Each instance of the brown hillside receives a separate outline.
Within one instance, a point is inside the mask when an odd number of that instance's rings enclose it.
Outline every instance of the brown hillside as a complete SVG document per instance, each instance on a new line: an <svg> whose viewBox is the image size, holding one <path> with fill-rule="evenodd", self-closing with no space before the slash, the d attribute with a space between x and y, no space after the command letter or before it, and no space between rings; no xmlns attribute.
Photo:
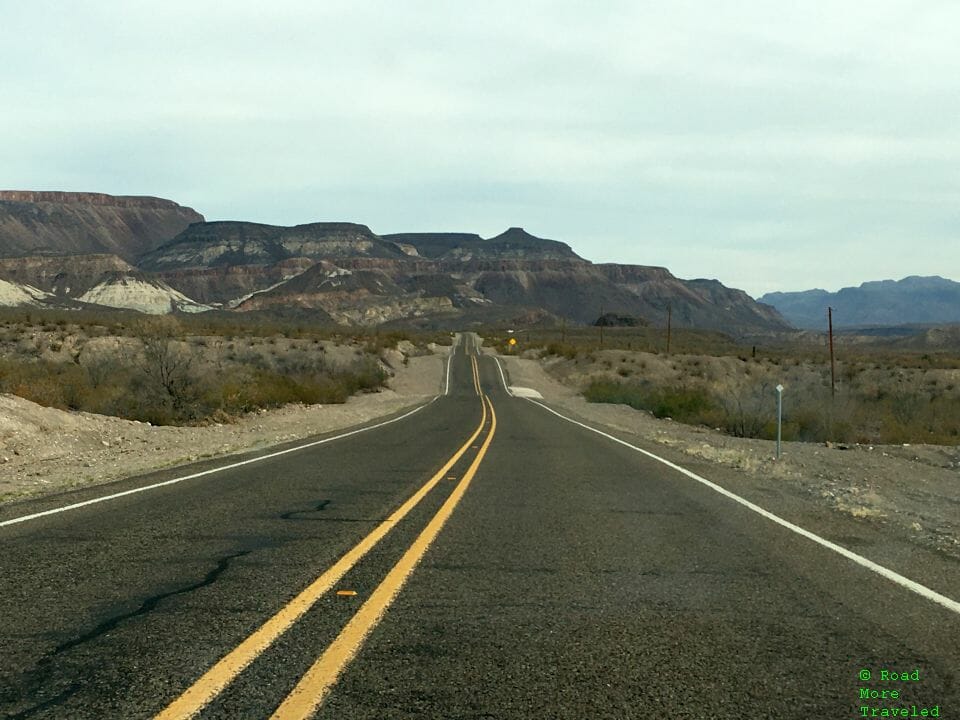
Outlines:
<svg viewBox="0 0 960 720"><path fill-rule="evenodd" d="M140 255L159 246L174 237L192 223L204 221L203 216L190 208L181 206L173 201L152 197L114 196L96 193L14 191L0 191L0 256L11 257L37 255L114 254L131 263Z"/></svg>

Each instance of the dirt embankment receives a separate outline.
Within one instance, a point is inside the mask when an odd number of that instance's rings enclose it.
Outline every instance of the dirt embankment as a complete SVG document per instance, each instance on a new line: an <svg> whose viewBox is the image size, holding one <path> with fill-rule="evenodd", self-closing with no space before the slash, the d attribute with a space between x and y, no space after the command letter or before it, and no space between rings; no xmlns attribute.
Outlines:
<svg viewBox="0 0 960 720"><path fill-rule="evenodd" d="M636 443L684 465L711 463L717 469L710 477L737 493L798 522L822 509L892 533L896 536L960 560L960 447L910 444L872 445L784 442L781 460L776 460L774 441L731 437L709 428L685 425L622 405L587 403L580 392L583 381L591 375L591 367L580 367L575 375L563 361L500 356L512 384L537 389L552 406L566 410L581 419L633 436ZM593 370L599 373L608 370L599 358Z"/></svg>
<svg viewBox="0 0 960 720"><path fill-rule="evenodd" d="M434 347L434 354L418 356L391 349L382 354L393 374L385 391L352 396L345 404L294 406L249 414L235 423L196 427L162 427L90 413L67 412L41 406L14 395L0 394L0 502L103 483L201 459L253 450L362 423L425 402L441 391L444 362L449 348Z"/></svg>

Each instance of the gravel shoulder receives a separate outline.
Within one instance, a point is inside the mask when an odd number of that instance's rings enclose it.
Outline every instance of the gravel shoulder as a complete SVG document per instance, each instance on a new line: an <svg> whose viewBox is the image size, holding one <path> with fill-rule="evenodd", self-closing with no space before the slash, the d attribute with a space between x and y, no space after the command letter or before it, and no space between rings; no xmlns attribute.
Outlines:
<svg viewBox="0 0 960 720"><path fill-rule="evenodd" d="M585 422L601 425L661 456L686 467L777 514L858 552L858 547L883 544L879 552L909 566L912 552L919 545L948 561L940 586L960 593L960 490L960 447L921 445L843 446L793 442L784 443L781 460L775 460L775 442L732 437L704 427L693 427L653 416L625 405L587 403L574 383L563 383L550 374L551 361L500 356L511 385L534 388L551 406Z"/></svg>
<svg viewBox="0 0 960 720"><path fill-rule="evenodd" d="M421 404L441 392L444 364L449 348L435 347L433 355L405 356L397 351L389 351L383 356L392 368L387 390L354 396L342 405L297 405L249 414L234 423L197 427L162 427L90 413L64 411L44 407L14 395L0 394L0 503L91 486L200 460L245 452L356 425Z"/></svg>

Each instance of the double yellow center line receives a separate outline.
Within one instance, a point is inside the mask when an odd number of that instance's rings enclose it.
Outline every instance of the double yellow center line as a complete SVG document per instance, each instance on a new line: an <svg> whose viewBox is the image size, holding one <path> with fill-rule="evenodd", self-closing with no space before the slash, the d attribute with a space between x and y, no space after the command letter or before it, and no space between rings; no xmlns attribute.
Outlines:
<svg viewBox="0 0 960 720"><path fill-rule="evenodd" d="M271 720L299 720L311 717L333 686L342 671L358 652L368 634L378 624L406 581L450 516L472 480L494 436L496 425L496 416L489 398L483 397L491 413L491 425L485 441L461 481L417 538L339 635L310 669L271 717Z"/></svg>
<svg viewBox="0 0 960 720"><path fill-rule="evenodd" d="M212 701L246 668L295 623L350 570L439 483L468 450L484 429L489 413L490 425L484 441L468 469L449 497L397 563L332 643L323 653L271 717L281 720L310 717L317 709L343 670L356 654L369 633L378 623L465 493L488 449L496 431L496 414L488 397L481 395L482 417L479 425L470 437L424 485L376 528L257 630L219 661L180 696L156 716L156 720L178 720L195 717ZM472 357L475 386L480 395L476 360Z"/></svg>
<svg viewBox="0 0 960 720"><path fill-rule="evenodd" d="M474 355L470 355L472 373L475 391L478 396L483 396L481 388L479 372L477 360Z"/></svg>

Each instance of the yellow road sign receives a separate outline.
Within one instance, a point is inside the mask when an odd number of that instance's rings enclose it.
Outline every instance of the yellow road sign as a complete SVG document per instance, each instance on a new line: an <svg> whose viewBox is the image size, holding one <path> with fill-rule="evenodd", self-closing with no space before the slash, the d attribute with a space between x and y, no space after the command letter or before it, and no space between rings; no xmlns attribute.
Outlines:
<svg viewBox="0 0 960 720"><path fill-rule="evenodd" d="M515 338L510 338L508 342L508 344L512 346L516 345L516 341L517 342Z"/></svg>

